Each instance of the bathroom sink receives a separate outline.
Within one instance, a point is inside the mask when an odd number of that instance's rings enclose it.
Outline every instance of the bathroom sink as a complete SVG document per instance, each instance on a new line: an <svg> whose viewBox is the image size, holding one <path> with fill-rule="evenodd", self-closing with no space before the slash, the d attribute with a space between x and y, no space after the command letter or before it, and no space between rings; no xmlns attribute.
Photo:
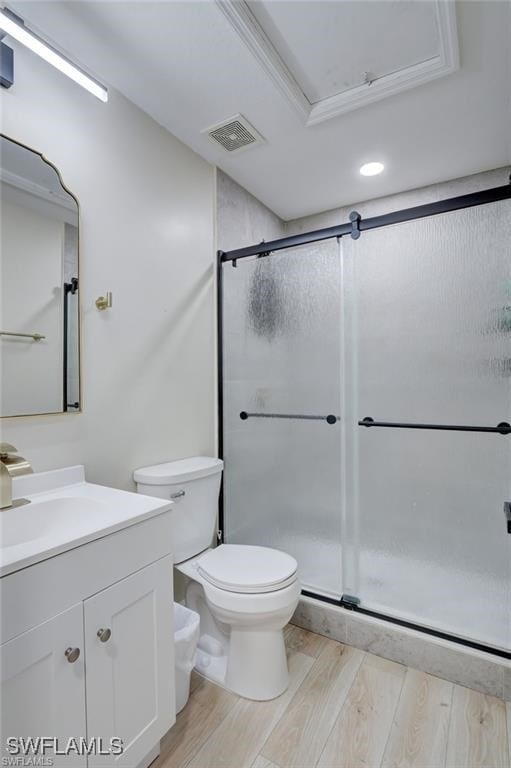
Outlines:
<svg viewBox="0 0 511 768"><path fill-rule="evenodd" d="M95 521L101 524L101 518L106 511L103 502L90 498L62 497L38 502L36 498L28 504L8 510L4 510L0 518L0 539L2 546L7 548L52 535L57 532L68 530L72 536L78 528L88 526Z"/></svg>
<svg viewBox="0 0 511 768"><path fill-rule="evenodd" d="M121 529L168 510L172 505L171 501L115 489L86 482L83 466L57 470L18 477L13 479L13 499L22 498L29 502L0 511L0 577L12 572Z"/></svg>

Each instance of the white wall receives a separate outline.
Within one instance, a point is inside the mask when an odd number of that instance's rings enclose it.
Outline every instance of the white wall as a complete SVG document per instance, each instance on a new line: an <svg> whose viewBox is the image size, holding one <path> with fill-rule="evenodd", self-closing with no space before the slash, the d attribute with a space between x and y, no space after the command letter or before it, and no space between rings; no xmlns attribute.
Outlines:
<svg viewBox="0 0 511 768"><path fill-rule="evenodd" d="M84 462L90 480L130 489L133 467L179 457L215 451L215 342L214 319L214 169L115 91L105 105L31 54L16 47L16 84L8 91L2 91L2 132L43 152L60 169L64 182L80 201L83 404L83 414L2 420L2 439L14 443L37 470ZM113 309L102 313L95 308L94 299L109 289L113 292Z"/></svg>

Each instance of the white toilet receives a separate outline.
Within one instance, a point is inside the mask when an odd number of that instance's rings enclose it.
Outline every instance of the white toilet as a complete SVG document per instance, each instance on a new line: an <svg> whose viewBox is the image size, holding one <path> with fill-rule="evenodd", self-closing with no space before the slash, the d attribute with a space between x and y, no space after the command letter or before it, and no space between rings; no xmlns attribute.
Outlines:
<svg viewBox="0 0 511 768"><path fill-rule="evenodd" d="M200 614L200 637L197 653L196 669L204 676L246 698L258 700L272 699L283 693L288 685L288 672L283 633L283 629L295 610L300 594L296 560L289 555L271 548L245 545L222 545L211 549L216 533L218 501L223 463L220 459L195 457L135 470L134 476L139 493L170 499L176 504L173 519L173 549L175 566L187 579L185 604Z"/></svg>

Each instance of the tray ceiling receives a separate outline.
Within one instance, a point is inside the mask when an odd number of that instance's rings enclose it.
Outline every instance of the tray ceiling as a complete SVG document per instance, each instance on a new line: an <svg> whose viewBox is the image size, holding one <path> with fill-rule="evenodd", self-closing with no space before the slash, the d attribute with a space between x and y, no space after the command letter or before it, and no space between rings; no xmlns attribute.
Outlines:
<svg viewBox="0 0 511 768"><path fill-rule="evenodd" d="M247 5L284 63L293 74L311 104L364 84L367 74L376 79L395 73L437 57L441 54L440 28L437 21L438 3L404 3L399 0L344 4L319 0L313 3L290 4L280 0L269 2L252 2ZM322 39L321 47L311 46L311 40ZM373 23L367 24L368 12Z"/></svg>
<svg viewBox="0 0 511 768"><path fill-rule="evenodd" d="M218 6L248 47L280 89L302 116L306 125L311 125L454 72L459 65L455 3L442 1L417 2L406 0L345 0L338 2L319 0L312 2L289 2L285 0L216 0Z"/></svg>
<svg viewBox="0 0 511 768"><path fill-rule="evenodd" d="M223 170L282 217L289 219L510 164L511 160L511 2L473 0L453 3L448 0L337 0L325 3L320 0L272 0L246 3L210 0L53 1L11 1L9 7L113 89L110 100L121 98L116 89L207 160ZM265 140L231 153L210 139L206 130L241 114ZM377 160L385 163L384 173L370 179L358 174L361 164ZM377 77L371 85L357 85L362 69ZM76 99L89 99L89 94L77 91ZM28 54L34 66L46 66Z"/></svg>

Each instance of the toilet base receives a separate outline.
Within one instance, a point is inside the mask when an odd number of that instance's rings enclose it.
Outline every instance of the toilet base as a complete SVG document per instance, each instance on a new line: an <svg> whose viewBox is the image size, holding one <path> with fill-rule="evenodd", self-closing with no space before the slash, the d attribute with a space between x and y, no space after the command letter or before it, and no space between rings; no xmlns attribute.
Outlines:
<svg viewBox="0 0 511 768"><path fill-rule="evenodd" d="M241 696L248 699L261 701L273 699L284 693L288 686L289 679L283 631L258 631L231 630L228 648L220 648L220 643L207 634L200 638L197 653L195 670L204 677Z"/></svg>
<svg viewBox="0 0 511 768"><path fill-rule="evenodd" d="M231 631L229 659L226 674L226 687L244 697L255 700L268 700L280 696L288 688L289 678L283 630L263 631L249 631L234 629Z"/></svg>

